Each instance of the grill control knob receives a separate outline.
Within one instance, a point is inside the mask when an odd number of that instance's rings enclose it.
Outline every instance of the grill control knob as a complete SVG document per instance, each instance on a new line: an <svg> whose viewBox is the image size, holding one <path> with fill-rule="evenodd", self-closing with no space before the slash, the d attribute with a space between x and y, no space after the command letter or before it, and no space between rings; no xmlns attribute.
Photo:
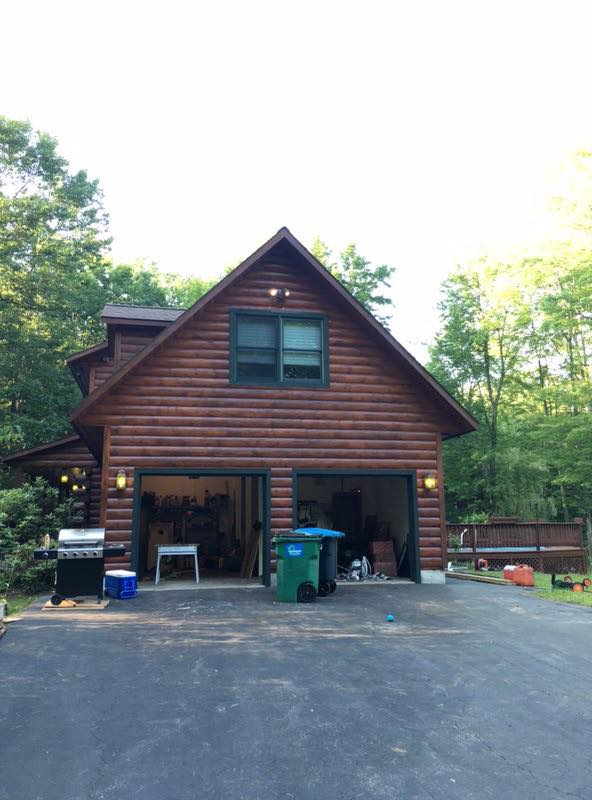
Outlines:
<svg viewBox="0 0 592 800"><path fill-rule="evenodd" d="M96 549L95 551L93 551L92 555L96 557L100 556L99 555L99 553Z"/></svg>
<svg viewBox="0 0 592 800"><path fill-rule="evenodd" d="M75 551L71 551L70 554L71 558L72 556L73 558L78 556L78 553Z"/></svg>
<svg viewBox="0 0 592 800"><path fill-rule="evenodd" d="M87 557L88 553L87 555L87 552L84 551L80 554L84 557Z"/></svg>
<svg viewBox="0 0 592 800"><path fill-rule="evenodd" d="M68 554L66 551L62 551L61 553L61 557L63 558L67 558Z"/></svg>

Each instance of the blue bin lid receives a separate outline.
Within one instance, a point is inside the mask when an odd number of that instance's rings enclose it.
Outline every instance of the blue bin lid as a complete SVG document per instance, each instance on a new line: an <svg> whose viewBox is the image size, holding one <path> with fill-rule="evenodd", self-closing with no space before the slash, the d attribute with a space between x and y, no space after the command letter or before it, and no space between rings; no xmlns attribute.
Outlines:
<svg viewBox="0 0 592 800"><path fill-rule="evenodd" d="M335 530L312 527L310 528L300 528L295 530L295 532L300 534L314 536L320 536L330 538L343 538L346 534L340 531Z"/></svg>

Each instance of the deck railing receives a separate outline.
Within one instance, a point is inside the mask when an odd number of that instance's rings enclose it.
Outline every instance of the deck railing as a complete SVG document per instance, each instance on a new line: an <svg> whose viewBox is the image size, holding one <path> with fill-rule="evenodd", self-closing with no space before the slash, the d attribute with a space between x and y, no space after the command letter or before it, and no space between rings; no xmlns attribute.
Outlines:
<svg viewBox="0 0 592 800"><path fill-rule="evenodd" d="M514 522L470 524L447 524L448 546L449 550L455 550L459 545L462 550L470 549L476 552L485 548L537 548L583 548L583 535L581 521L570 523L542 522Z"/></svg>

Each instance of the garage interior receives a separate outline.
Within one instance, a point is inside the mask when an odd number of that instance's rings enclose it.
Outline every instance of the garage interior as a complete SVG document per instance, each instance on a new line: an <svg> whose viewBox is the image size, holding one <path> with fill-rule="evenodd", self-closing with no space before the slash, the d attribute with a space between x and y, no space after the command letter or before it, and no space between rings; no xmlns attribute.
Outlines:
<svg viewBox="0 0 592 800"><path fill-rule="evenodd" d="M409 491L407 478L394 476L347 476L323 474L297 476L297 521L299 527L312 526L343 531L347 535L338 541L338 564L345 569L355 559L368 558L374 573L380 572L389 577L405 577L415 579L414 570L415 547L411 536Z"/></svg>
<svg viewBox="0 0 592 800"><path fill-rule="evenodd" d="M263 478L258 476L238 475L151 475L141 476L137 574L139 579L147 582L154 581L157 559L157 545L182 544L198 544L200 581L209 577L250 579L263 576ZM161 582L194 580L194 566L192 557L182 556L161 557L160 575Z"/></svg>

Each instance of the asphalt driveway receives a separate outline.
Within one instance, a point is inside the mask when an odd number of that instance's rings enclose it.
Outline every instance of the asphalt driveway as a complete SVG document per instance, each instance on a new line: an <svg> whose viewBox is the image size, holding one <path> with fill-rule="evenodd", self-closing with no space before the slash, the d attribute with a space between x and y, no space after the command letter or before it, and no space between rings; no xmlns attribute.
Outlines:
<svg viewBox="0 0 592 800"><path fill-rule="evenodd" d="M131 601L113 601L107 612L63 614L32 610L0 640L0 800L192 800L204 798L222 800L347 800L355 798L577 798L588 795L592 757L592 610L546 603L517 588L453 582L446 586L341 586L335 595L310 606L276 604L272 590L257 589L146 593ZM388 611L397 617L395 625L385 622Z"/></svg>

